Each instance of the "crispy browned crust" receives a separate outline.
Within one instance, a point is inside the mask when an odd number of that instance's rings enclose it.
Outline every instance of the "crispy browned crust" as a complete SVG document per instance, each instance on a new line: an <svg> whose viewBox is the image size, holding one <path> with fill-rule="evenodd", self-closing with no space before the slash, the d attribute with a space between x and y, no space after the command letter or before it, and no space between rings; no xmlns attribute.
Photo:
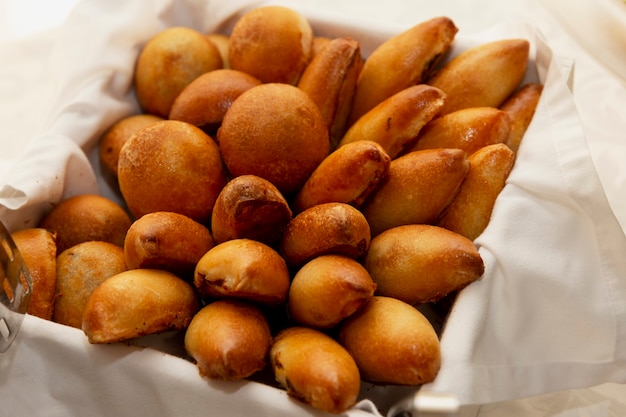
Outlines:
<svg viewBox="0 0 626 417"><path fill-rule="evenodd" d="M346 37L339 37L329 41L322 50L318 52L304 71L297 86L307 93L317 105L330 132L331 148L334 149L345 132L349 113L352 107L357 78L362 66L362 58L359 44L356 40Z"/></svg>
<svg viewBox="0 0 626 417"><path fill-rule="evenodd" d="M511 130L506 142L510 149L517 152L528 127L531 122L540 99L543 89L543 85L538 83L527 83L515 92L504 102L500 108L509 114L511 121Z"/></svg>
<svg viewBox="0 0 626 417"><path fill-rule="evenodd" d="M233 176L249 174L256 175L270 181L285 195L298 190L321 161L328 155L330 147L328 131L317 106L306 93L291 84L270 83L254 87L242 94L230 107L217 134L224 162Z"/></svg>
<svg viewBox="0 0 626 417"><path fill-rule="evenodd" d="M111 174L117 178L117 170L119 158L119 153L124 143L136 132L158 121L165 120L161 117L148 114L136 114L124 118L118 121L105 132L102 137L99 144L99 156L102 166Z"/></svg>

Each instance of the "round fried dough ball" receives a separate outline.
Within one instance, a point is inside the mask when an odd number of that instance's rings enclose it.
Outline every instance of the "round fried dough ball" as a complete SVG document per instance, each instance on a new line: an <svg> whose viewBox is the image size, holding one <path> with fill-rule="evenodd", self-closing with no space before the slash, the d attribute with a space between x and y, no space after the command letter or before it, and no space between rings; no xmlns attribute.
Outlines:
<svg viewBox="0 0 626 417"><path fill-rule="evenodd" d="M91 241L78 244L64 251L58 256L56 265L57 283L56 291L58 295L55 299L53 321L80 329L82 325L82 318L86 303L94 290L99 285L105 280L127 269L124 256L124 251L121 247L108 242L96 241Z"/></svg>
<svg viewBox="0 0 626 417"><path fill-rule="evenodd" d="M219 50L216 45L203 34L193 29L184 27L172 27L162 31L151 38L143 48L138 58L134 76L135 91L140 104L144 111L164 118L168 117L173 101L188 84L200 75L209 71L221 68L223 64Z"/></svg>
<svg viewBox="0 0 626 417"><path fill-rule="evenodd" d="M300 188L323 159L328 155L330 146L328 130L317 106L306 93L294 86L277 83L270 83L254 87L241 94L232 104L225 116L217 135L225 164L233 176L249 174L256 175L269 181L285 194L294 192Z"/></svg>
<svg viewBox="0 0 626 417"><path fill-rule="evenodd" d="M68 198L62 201L57 205L41 220L39 227L47 229L56 233L57 254L79 243L90 241L104 241L113 243L119 246L123 246L126 234L131 224L131 218L123 208L115 202L103 196L92 194L84 194Z"/></svg>
<svg viewBox="0 0 626 417"><path fill-rule="evenodd" d="M99 147L99 156L101 164L108 172L117 177L117 170L120 150L123 145L135 132L156 122L164 120L162 117L148 114L136 114L124 118L112 125L104 134L101 139Z"/></svg>
<svg viewBox="0 0 626 417"><path fill-rule="evenodd" d="M250 75L240 71L225 69L220 69L203 74L190 83L175 100L170 111L169 119L184 121L207 130L213 130L220 125L226 112L234 100L244 92L253 87L260 84L259 80Z"/></svg>
<svg viewBox="0 0 626 417"><path fill-rule="evenodd" d="M216 201L212 215L211 228L215 241L219 243L232 239L247 238L270 244L275 243L281 236L287 225L292 218L292 212L287 201L274 185L265 179L252 175L243 175L233 179L222 189Z"/></svg>
<svg viewBox="0 0 626 417"><path fill-rule="evenodd" d="M165 120L142 130L132 137L123 147L120 153L118 172L120 190L132 214L137 218L149 213L159 211L168 211L183 214L200 223L208 224L216 198L225 183L225 174L218 147L214 140L200 129L185 122Z"/></svg>
<svg viewBox="0 0 626 417"><path fill-rule="evenodd" d="M248 12L236 22L229 39L229 61L232 68L246 72L266 83L277 82L295 85L304 69L310 61L312 55L313 37L313 31L307 19L295 10L282 6L268 6L257 8Z"/></svg>

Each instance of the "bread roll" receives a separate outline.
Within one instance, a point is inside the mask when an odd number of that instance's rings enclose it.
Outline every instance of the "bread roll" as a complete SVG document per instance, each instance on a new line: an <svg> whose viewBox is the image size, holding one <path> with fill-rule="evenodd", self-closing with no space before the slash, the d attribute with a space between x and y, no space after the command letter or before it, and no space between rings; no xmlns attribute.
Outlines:
<svg viewBox="0 0 626 417"><path fill-rule="evenodd" d="M53 320L58 323L81 329L84 309L89 298L97 286L107 279L127 269L122 248L109 242L91 241L78 244L64 251L58 256L56 272L57 276L57 296L55 300Z"/></svg>
<svg viewBox="0 0 626 417"><path fill-rule="evenodd" d="M294 9L282 6L274 5L270 6L258 7L242 15L235 24L229 38L229 61L232 68L248 73L265 83L283 83L295 85L303 71L310 61L312 53L313 31L307 19Z"/></svg>
<svg viewBox="0 0 626 417"><path fill-rule="evenodd" d="M288 292L290 281L290 276L285 262L275 250L260 242L249 239L235 239L218 244L204 255L197 264L194 275L194 283L200 295L206 298L239 298L267 305L278 305L285 302Z"/></svg>
<svg viewBox="0 0 626 417"><path fill-rule="evenodd" d="M153 212L145 215L135 221L129 229L124 244L124 254L126 263L129 269L146 268L164 269L191 281L197 263L203 255L215 245L214 239L207 227L182 214L171 212Z"/></svg>
<svg viewBox="0 0 626 417"><path fill-rule="evenodd" d="M223 64L219 50L205 35L191 28L185 27L171 27L163 30L149 39L142 49L137 60L134 76L134 88L140 104L144 112L164 118L168 117L172 104L176 98L189 83L202 74L217 69L222 68Z"/></svg>
<svg viewBox="0 0 626 417"><path fill-rule="evenodd" d="M290 286L288 298L288 311L291 319L305 326L323 329L329 329L335 326L359 309L373 296L376 286L369 274L360 263L349 257L338 255L322 255L306 263L295 275Z"/></svg>
<svg viewBox="0 0 626 417"><path fill-rule="evenodd" d="M226 112L237 97L252 87L260 84L259 80L244 72L228 69L218 69L201 75L188 84L181 92L174 101L168 119L182 121L192 124L209 132L215 131L221 123Z"/></svg>
<svg viewBox="0 0 626 417"><path fill-rule="evenodd" d="M27 313L46 320L51 320L53 316L57 281L56 267L57 261L57 246L55 233L42 228L28 228L13 232L11 236L22 257L31 277L32 287L31 297L28 306Z"/></svg>
<svg viewBox="0 0 626 417"><path fill-rule="evenodd" d="M159 211L175 212L187 216L200 223L209 225L212 209L218 194L226 182L226 175L218 147L211 137L195 126L181 121L167 120L155 124L138 132L123 147L120 153L118 176L121 193L132 214L137 218L149 213Z"/></svg>
<svg viewBox="0 0 626 417"><path fill-rule="evenodd" d="M211 228L215 241L219 243L232 239L245 238L256 240L268 244L273 244L279 239L292 217L292 212L286 199L272 183L260 177L253 175L242 175L231 180L222 190L218 196L212 213Z"/></svg>
<svg viewBox="0 0 626 417"><path fill-rule="evenodd" d="M301 187L320 162L328 155L330 146L328 132L318 107L306 93L294 86L276 83L256 86L243 93L232 104L225 116L217 135L224 162L233 176L237 176L249 174L258 176L271 182L284 194L295 192Z"/></svg>
<svg viewBox="0 0 626 417"><path fill-rule="evenodd" d="M352 206L344 203L324 203L312 207L302 212L292 219L284 233L279 246L280 253L290 267L298 267L318 256L326 254L339 254L358 259L366 253L369 247L371 236L369 224L361 212Z"/></svg>
<svg viewBox="0 0 626 417"><path fill-rule="evenodd" d="M323 160L311 175L297 194L293 202L294 211L299 212L322 203L338 202L360 207L387 175L391 159L382 146L375 142L366 140L360 140L346 145L336 150Z"/></svg>
<svg viewBox="0 0 626 417"><path fill-rule="evenodd" d="M39 223L39 227L47 229L56 234L56 240L57 254L79 243L96 240L110 242L123 247L124 239L132 221L126 210L114 201L102 196L93 194L84 194L67 198L56 205L45 215Z"/></svg>
<svg viewBox="0 0 626 417"><path fill-rule="evenodd" d="M227 380L234 380L246 378L265 368L268 353L272 342L272 338L267 320L259 308L240 300L219 300L211 303L202 308L193 318L186 332L184 342L186 351L195 361L201 375L212 379Z"/></svg>
<svg viewBox="0 0 626 417"><path fill-rule="evenodd" d="M392 228L373 238L363 264L377 285L376 294L396 298L412 305L439 300L448 294L461 289L480 278L484 272L484 263L476 247L472 241L461 235L438 226L428 225L408 225Z"/></svg>
<svg viewBox="0 0 626 417"><path fill-rule="evenodd" d="M276 380L285 388L290 396L311 406L316 409L330 413L338 414L343 412L355 404L361 387L359 371L353 358L338 342L320 331L304 327L291 327L282 331L275 337L270 352L270 359Z"/></svg>
<svg viewBox="0 0 626 417"><path fill-rule="evenodd" d="M441 355L439 339L432 325L422 313L412 306L395 298L374 296L364 307L339 326L338 339L355 360L363 380L379 384L410 385L420 385L433 381L438 374L441 364Z"/></svg>
<svg viewBox="0 0 626 417"><path fill-rule="evenodd" d="M90 343L98 344L116 342L167 331L185 329L201 306L192 286L177 276L167 271L152 269L134 269L119 273L105 280L93 291L85 307L83 314L82 328Z"/></svg>

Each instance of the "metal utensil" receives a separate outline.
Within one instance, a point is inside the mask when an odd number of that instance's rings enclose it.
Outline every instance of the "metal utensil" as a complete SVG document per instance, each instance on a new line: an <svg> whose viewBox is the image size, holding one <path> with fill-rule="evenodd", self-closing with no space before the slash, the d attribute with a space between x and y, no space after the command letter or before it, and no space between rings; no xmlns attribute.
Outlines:
<svg viewBox="0 0 626 417"><path fill-rule="evenodd" d="M0 220L0 262L2 267L0 270L0 353L5 352L9 347L17 335L22 323L29 304L32 292L32 282L31 277L22 257L5 225Z"/></svg>

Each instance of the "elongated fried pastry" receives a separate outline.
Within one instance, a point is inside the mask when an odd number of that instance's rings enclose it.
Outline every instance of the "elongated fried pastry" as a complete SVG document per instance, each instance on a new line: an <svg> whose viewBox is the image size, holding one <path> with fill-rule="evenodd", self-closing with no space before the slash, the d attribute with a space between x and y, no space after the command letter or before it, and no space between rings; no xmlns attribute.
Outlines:
<svg viewBox="0 0 626 417"><path fill-rule="evenodd" d="M520 144L533 117L543 89L543 85L536 83L529 83L524 85L504 102L500 108L502 110L509 114L511 121L511 128L509 136L506 141L508 147L516 153L519 148Z"/></svg>
<svg viewBox="0 0 626 417"><path fill-rule="evenodd" d="M341 203L324 203L313 206L294 217L288 225L280 242L279 251L282 256L290 267L298 267L316 257L325 254L338 254L357 259L366 254L371 238L370 227L364 215L357 209L349 204Z"/></svg>
<svg viewBox="0 0 626 417"><path fill-rule="evenodd" d="M358 140L369 140L379 143L392 159L396 157L415 141L421 129L436 116L444 104L446 95L439 89L423 84L409 87L386 99L364 115L350 127L339 143L339 147Z"/></svg>
<svg viewBox="0 0 626 417"><path fill-rule="evenodd" d="M193 318L185 334L184 344L186 350L196 363L200 374L208 378L222 380L236 380L245 378L264 368L272 340L269 323L261 310L256 306L240 300L218 300L204 306Z"/></svg>
<svg viewBox="0 0 626 417"><path fill-rule="evenodd" d="M119 273L105 280L93 291L84 309L83 315L82 328L90 343L111 343L141 336L160 333L172 330L180 330L186 328L199 309L200 302L192 286L177 276L167 271L154 269L134 269Z"/></svg>
<svg viewBox="0 0 626 417"><path fill-rule="evenodd" d="M235 298L247 300L259 304L276 306L283 303L287 297L290 281L289 271L283 258L272 248L255 240L241 238L226 241L217 245L206 253L198 262L194 274L194 283L200 295L205 299L226 298Z"/></svg>
<svg viewBox="0 0 626 417"><path fill-rule="evenodd" d="M286 389L289 395L319 410L337 414L343 412L356 403L361 384L359 370L354 360L344 347L328 335L320 331L305 327L291 327L281 331L274 339L270 352L270 359L276 380Z"/></svg>
<svg viewBox="0 0 626 417"><path fill-rule="evenodd" d="M329 41L325 47L318 52L304 71L297 86L307 93L319 107L322 115L328 127L331 141L331 149L334 149L345 132L347 121L353 102L357 78L362 66L362 58L359 44L356 40L345 37L339 37Z"/></svg>
<svg viewBox="0 0 626 417"><path fill-rule="evenodd" d="M468 174L454 199L447 208L438 221L438 225L458 233L473 241L482 233L489 223L496 199L504 187L515 160L515 153L506 145L502 143L487 146L477 151L469 157L470 167Z"/></svg>
<svg viewBox="0 0 626 417"><path fill-rule="evenodd" d="M432 70L441 60L451 46L458 29L449 17L436 17L420 23L405 31L389 39L376 48L368 57L359 76L355 98L350 118L350 124L356 122L359 118L381 102L400 91L413 85L420 84L428 78Z"/></svg>
<svg viewBox="0 0 626 417"><path fill-rule="evenodd" d="M407 152L417 150L439 148L455 148L464 150L469 155L487 145L504 142L508 139L511 129L511 121L509 116L506 112L493 107L473 107L456 111L434 119L421 130L416 142Z"/></svg>
<svg viewBox="0 0 626 417"><path fill-rule="evenodd" d="M373 238L364 262L365 267L377 285L376 294L396 298L412 305L438 300L454 291L459 290L480 278L484 272L484 263L476 247L472 241L459 234L438 226L421 224L414 224L392 228Z"/></svg>
<svg viewBox="0 0 626 417"><path fill-rule="evenodd" d="M430 223L436 221L440 214L452 200L456 194L469 169L469 163L466 153L459 149L429 149L409 153L391 162L388 174L361 209L370 226L373 237L390 228L407 224Z"/></svg>
<svg viewBox="0 0 626 417"><path fill-rule="evenodd" d="M345 145L333 152L322 161L297 194L293 204L295 212L299 212L318 204L333 202L344 203L359 207L376 188L387 174L391 160L389 156L378 143L367 140L360 140Z"/></svg>
<svg viewBox="0 0 626 417"><path fill-rule="evenodd" d="M446 101L439 115L443 115L463 108L474 107L499 107L520 85L524 77L528 64L530 44L527 40L514 38L494 41L482 44L466 50L453 58L448 62L431 78L425 83L439 88L446 93Z"/></svg>
<svg viewBox="0 0 626 417"><path fill-rule="evenodd" d="M433 381L441 367L441 357L440 344L436 333L432 325L422 313L414 307L400 300L391 297L375 296L359 311L348 319L340 326L338 340L355 359L363 379L367 381L383 384L417 385Z"/></svg>

